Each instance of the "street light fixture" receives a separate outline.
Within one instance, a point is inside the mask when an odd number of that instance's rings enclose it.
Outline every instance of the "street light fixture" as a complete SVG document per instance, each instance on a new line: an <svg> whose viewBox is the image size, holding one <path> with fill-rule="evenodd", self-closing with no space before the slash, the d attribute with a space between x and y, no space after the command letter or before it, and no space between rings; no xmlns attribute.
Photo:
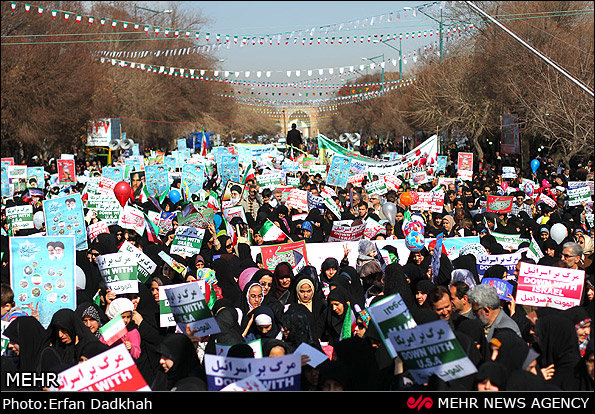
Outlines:
<svg viewBox="0 0 595 414"><path fill-rule="evenodd" d="M173 13L173 10L170 10L170 9L162 11L154 10L135 5L134 6L135 14L134 12L135 18L136 21L137 17L137 9L139 9L147 11L154 13L154 15L163 14L169 14Z"/></svg>
<svg viewBox="0 0 595 414"><path fill-rule="evenodd" d="M384 54L381 54L381 55L365 58L367 57L363 57L362 60L369 60L376 64L378 63L373 59L378 59L376 58L382 57L382 61L384 64ZM383 89L384 79L384 68L382 64L381 66L381 85L380 89L382 90Z"/></svg>
<svg viewBox="0 0 595 414"><path fill-rule="evenodd" d="M385 42L387 42L388 41L384 41L374 40L373 43L381 43L398 51L399 53L399 79L402 80L402 44L401 46L402 41L403 40L399 39L399 44L400 44L399 48L397 48Z"/></svg>

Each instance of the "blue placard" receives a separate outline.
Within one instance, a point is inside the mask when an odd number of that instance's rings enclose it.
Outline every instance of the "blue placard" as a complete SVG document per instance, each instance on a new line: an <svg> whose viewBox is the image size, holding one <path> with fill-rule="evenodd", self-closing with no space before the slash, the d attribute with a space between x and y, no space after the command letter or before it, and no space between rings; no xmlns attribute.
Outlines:
<svg viewBox="0 0 595 414"><path fill-rule="evenodd" d="M335 155L334 155L329 169L327 177L326 184L330 186L336 186L344 188L346 187L350 171L351 163L351 158Z"/></svg>
<svg viewBox="0 0 595 414"><path fill-rule="evenodd" d="M170 186L167 166L164 164L160 164L158 165L149 165L145 167L145 172L146 184L147 190L149 197L158 197L165 192L169 190Z"/></svg>
<svg viewBox="0 0 595 414"><path fill-rule="evenodd" d="M240 182L239 167L239 160L237 155L222 155L221 158L221 162L218 166L218 171L223 183L220 185L224 188L227 182L227 181Z"/></svg>
<svg viewBox="0 0 595 414"><path fill-rule="evenodd" d="M508 301L512 300L508 296L513 294L513 286L508 282L504 280L495 278L484 278L481 280L481 284L485 284L489 285L493 287L497 290L499 298L502 300Z"/></svg>
<svg viewBox="0 0 595 414"><path fill-rule="evenodd" d="M14 294L15 304L30 315L32 310L38 310L40 323L47 328L54 313L60 309L76 309L75 254L75 237L70 236L38 236L10 237L9 241L10 257L10 281Z"/></svg>
<svg viewBox="0 0 595 414"><path fill-rule="evenodd" d="M107 166L102 168L102 175L114 181L119 182L124 180L124 167L111 167Z"/></svg>
<svg viewBox="0 0 595 414"><path fill-rule="evenodd" d="M185 191L187 198L192 194L197 194L203 187L206 177L205 169L204 165L200 164L184 164L182 168L181 183L183 191Z"/></svg>
<svg viewBox="0 0 595 414"><path fill-rule="evenodd" d="M46 232L48 236L74 235L76 243L76 250L83 250L88 248L86 225L84 218L83 207L81 196L78 192L74 194L68 195L43 201L43 208L45 215Z"/></svg>
<svg viewBox="0 0 595 414"><path fill-rule="evenodd" d="M43 167L27 167L27 187L30 188L41 188L41 189L45 188L45 172Z"/></svg>

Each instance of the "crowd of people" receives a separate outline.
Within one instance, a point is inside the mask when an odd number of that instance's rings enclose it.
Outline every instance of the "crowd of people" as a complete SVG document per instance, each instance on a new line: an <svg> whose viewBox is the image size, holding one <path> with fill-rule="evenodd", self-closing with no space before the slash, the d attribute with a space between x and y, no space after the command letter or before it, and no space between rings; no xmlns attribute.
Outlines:
<svg viewBox="0 0 595 414"><path fill-rule="evenodd" d="M247 222L234 218L230 224L239 229L239 237L229 236L224 220L213 220L205 232L200 253L192 256L169 255L188 268L179 274L158 255L160 251L169 252L178 222L174 216L171 230L150 241L148 235L115 225L88 242L88 249L76 251L76 266L84 272L84 282L77 287L77 309L61 309L52 316L49 326L42 326L36 313L17 306L11 285L9 237L45 233L45 223L31 230L8 229L5 208L32 203L35 212L43 210L41 200L85 191L82 181L66 188L50 182L49 176L56 172L55 162L45 165L47 179L41 195L33 196L26 190L2 200L2 287L1 298L2 320L9 323L3 333L10 343L2 357L2 372L62 372L123 342L152 391L206 390L205 354L214 354L217 344L231 345L227 357L255 358L254 351L247 343L261 338L263 358L289 355L303 342L321 351L333 349L324 363L312 368L305 357L302 365L301 390L392 391L431 390L466 391L577 391L594 390L593 345L590 332L593 315L594 278L593 263L593 224L587 219L593 205L568 206L568 182L593 180L592 162L573 170L552 166L545 157L539 170L533 174L527 166L516 164L517 179L502 179L501 164L485 160L475 166L472 181L455 180L442 186L445 196L443 212L423 211L425 238L479 236L480 243L490 256L512 252L491 234L519 235L536 241L544 255L538 261L523 254L516 268L523 262L585 271L580 305L564 310L515 304L515 291L509 300L502 300L494 287L482 283L473 253L450 259L444 252L440 256L439 274L434 275L431 266L435 243L411 253L404 264L396 248L384 247L395 260L387 265L373 241L404 239L403 223L409 209L400 202L400 195L406 191L427 192L436 187L440 177L458 177L454 161L429 182L414 187L403 177L401 186L384 194L367 194L365 184L383 177L365 176L362 185L348 184L346 188L336 188L334 199L341 217L328 209L303 211L285 205L282 190L259 187L257 178L247 179L241 202ZM399 293L418 326L439 319L446 320L478 372L446 383L434 374L425 385L416 383L399 358L392 358L382 337L365 309L387 296ZM253 256L250 247L280 244L263 238L261 228L269 219L293 241L327 243L335 220L365 221L369 217L384 225L373 238L359 240L357 262L349 263L347 246L343 257L326 257L319 269L309 264L297 272L285 261L268 270L260 255ZM159 287L193 281L202 267L215 270L217 299L211 310L221 332L201 338L160 325ZM115 295L106 286L97 266L97 256L118 252L123 241L131 243L159 265L146 283L139 282L138 294ZM500 193L503 181L515 189L512 212L498 214L485 211L486 196ZM119 314L125 320L127 334L109 347L97 330ZM144 211L181 211L188 201L173 202L166 196L161 202L133 200L129 202ZM303 171L293 174L300 179L298 187L316 196L324 192L324 176ZM537 192L555 200L555 206L539 202L519 188L523 176L539 184ZM487 268L483 277L505 279L515 287L516 281L501 264ZM77 175L89 177L102 169L98 161L76 161ZM359 309L352 335L345 339L342 330L348 309ZM561 222L568 231L564 240L557 242L550 235L551 227ZM221 181L215 166L203 189L217 191ZM387 201L397 206L394 222L381 208ZM97 221L85 210L87 224ZM171 188L180 188L179 178L171 183ZM3 389L21 389L3 382ZM40 160L32 160L26 165L43 165ZM255 164L256 177L264 171Z"/></svg>

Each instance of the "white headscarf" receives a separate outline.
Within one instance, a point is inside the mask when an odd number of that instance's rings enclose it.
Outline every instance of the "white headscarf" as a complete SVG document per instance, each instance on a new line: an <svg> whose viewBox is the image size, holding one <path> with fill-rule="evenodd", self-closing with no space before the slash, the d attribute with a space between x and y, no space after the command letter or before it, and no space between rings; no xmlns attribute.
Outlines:
<svg viewBox="0 0 595 414"><path fill-rule="evenodd" d="M106 314L111 320L118 315L120 315L125 312L130 311L134 312L134 304L129 299L125 298L118 298L111 302L106 312Z"/></svg>

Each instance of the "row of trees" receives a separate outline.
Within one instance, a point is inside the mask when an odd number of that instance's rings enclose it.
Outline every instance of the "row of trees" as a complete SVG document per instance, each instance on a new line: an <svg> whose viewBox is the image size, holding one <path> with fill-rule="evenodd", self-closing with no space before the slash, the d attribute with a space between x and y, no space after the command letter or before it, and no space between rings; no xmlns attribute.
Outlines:
<svg viewBox="0 0 595 414"><path fill-rule="evenodd" d="M482 158L489 142L498 143L501 135L501 115L513 113L519 115L522 151L525 161L536 155L538 147L542 145L556 160L561 159L568 163L575 157L593 157L593 98L493 23L475 23L476 29L472 35L462 36L455 42L446 43L442 63L434 53L418 61L407 77L415 77L415 84L381 98L345 106L321 126L321 130L337 135L343 132L359 132L363 135L392 136L411 135L414 130L438 131L459 131L467 136L474 151ZM594 47L592 2L570 1L508 1L504 2L475 2L491 16L499 16L505 26L564 69L592 90L594 81L593 60ZM456 24L478 21L478 15L462 1L449 6L446 20ZM398 74L385 74L386 79L394 79Z"/></svg>
<svg viewBox="0 0 595 414"><path fill-rule="evenodd" d="M62 153L80 152L85 146L88 120L114 117L122 119L122 130L131 138L149 148L168 148L175 139L202 128L228 135L243 136L257 129L269 131L279 129L269 117L255 117L254 113L231 99L217 96L226 86L217 82L184 79L126 69L99 62L96 52L101 50L116 51L159 50L194 46L194 39L181 36L175 40L162 36L148 36L141 30L136 34L132 28L123 34L113 34L123 29L113 30L108 22L103 28L99 23L99 16L120 21L144 22L161 27L182 27L198 32L207 20L199 14L182 10L180 3L169 3L170 13L155 13L135 6L134 2L91 2L91 10L83 8L86 2L60 2L60 9L97 17L94 24L77 23L74 15L66 22L62 14L53 20L49 11L57 7L55 2L36 2L28 15L20 2L14 12L9 1L1 3L1 32L3 37L1 59L1 124L2 156L22 156L24 160L36 155L46 158ZM174 56L149 56L136 60L149 65L217 69L217 62L213 57L198 53ZM37 5L45 8L41 16L37 15ZM11 45L8 43L38 43Z"/></svg>

